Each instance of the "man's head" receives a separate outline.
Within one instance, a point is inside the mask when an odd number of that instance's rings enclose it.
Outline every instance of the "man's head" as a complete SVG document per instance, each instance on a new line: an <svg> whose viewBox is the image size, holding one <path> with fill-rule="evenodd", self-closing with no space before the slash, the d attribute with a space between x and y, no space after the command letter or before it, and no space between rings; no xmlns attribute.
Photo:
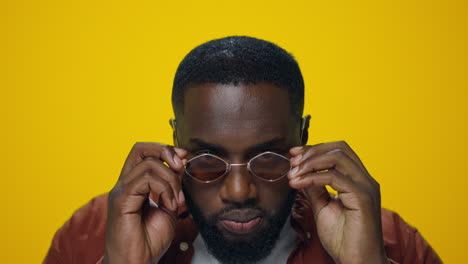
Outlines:
<svg viewBox="0 0 468 264"><path fill-rule="evenodd" d="M233 164L245 163L258 154L267 151L271 151L289 158L289 148L307 143L307 134L301 128L308 125L301 122L303 108L304 86L302 76L296 61L289 53L272 43L249 37L229 37L208 42L197 47L188 54L180 64L175 77L172 100L177 122L173 123L175 145L189 151L189 159L203 153L211 153ZM219 180L209 183L198 182L189 177L184 177L183 187L189 209L211 253L223 263L245 263L258 261L269 254L290 212L295 193L289 186L286 176L274 182L268 182L253 176L245 166L236 166Z"/></svg>
<svg viewBox="0 0 468 264"><path fill-rule="evenodd" d="M287 89L290 102L290 113L300 118L302 115L304 103L304 83L301 72L297 63L293 56L283 49L273 43L251 37L239 36L234 36L213 40L199 46L194 49L183 59L178 68L175 77L173 85L172 101L174 112L177 119L182 114L186 89L197 84L215 83L226 84L253 84L261 82L267 82L283 88Z"/></svg>

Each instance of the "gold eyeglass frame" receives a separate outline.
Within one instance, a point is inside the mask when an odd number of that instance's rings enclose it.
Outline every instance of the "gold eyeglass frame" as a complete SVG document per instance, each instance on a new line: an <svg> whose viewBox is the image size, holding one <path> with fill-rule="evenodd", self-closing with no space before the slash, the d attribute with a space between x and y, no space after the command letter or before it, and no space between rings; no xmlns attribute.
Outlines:
<svg viewBox="0 0 468 264"><path fill-rule="evenodd" d="M226 163L226 170L224 174L214 180L210 181L202 181L191 175L186 169L186 165L184 165L184 170L187 175L193 179L199 182L204 183L211 183L216 181L222 178L230 172L233 166L243 166L247 165L247 170L255 176L255 177L268 182L274 182L279 180L283 178L291 169L291 164L288 171L283 175L277 179L273 180L267 180L260 177L256 175L250 168L250 162L254 159L262 155L267 154L273 154L281 157L289 161L290 160L286 157L277 153L269 151L265 151L255 156L246 163L236 164L232 164L217 156L209 153L202 154L192 158L186 162L188 163L194 159L204 155L209 155L218 159ZM301 131L300 138L302 142L304 135L307 131L309 122L311 118L310 114L301 118ZM178 140L176 130L176 119L170 119L169 122L170 125L173 130L173 136L175 145L178 146Z"/></svg>
<svg viewBox="0 0 468 264"><path fill-rule="evenodd" d="M267 182L274 182L284 178L291 169L291 164L289 164L289 169L281 176L276 179L270 180L262 178L258 176L252 171L250 167L251 161L263 155L268 154L272 154L284 159L289 162L290 162L288 158L280 154L274 152L268 151L259 154L250 159L247 163L230 163L219 157L213 154L207 153L202 154L192 158L191 159L187 161L187 164L191 161L198 158L205 156L210 156L222 161L226 164L226 170L222 175L215 179L210 181L203 181L191 175L187 170L186 165L184 165L184 167L185 173L193 179L199 182L204 183L211 183L217 181L221 179L228 174L229 174L233 166L247 166L248 171L257 178Z"/></svg>

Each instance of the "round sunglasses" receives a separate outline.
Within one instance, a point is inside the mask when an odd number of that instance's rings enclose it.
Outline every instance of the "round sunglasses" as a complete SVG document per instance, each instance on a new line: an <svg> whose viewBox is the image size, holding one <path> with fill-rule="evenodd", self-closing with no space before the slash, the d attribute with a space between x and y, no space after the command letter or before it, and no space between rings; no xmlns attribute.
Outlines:
<svg viewBox="0 0 468 264"><path fill-rule="evenodd" d="M247 166L248 171L258 178L265 181L272 182L279 180L287 174L291 168L291 165L289 159L282 155L268 151L259 154L255 156L246 163L236 164L230 163L215 155L208 153L201 154L187 161L185 167L184 165L186 174L197 181L205 183L210 183L219 179L228 174L231 170L233 166Z"/></svg>

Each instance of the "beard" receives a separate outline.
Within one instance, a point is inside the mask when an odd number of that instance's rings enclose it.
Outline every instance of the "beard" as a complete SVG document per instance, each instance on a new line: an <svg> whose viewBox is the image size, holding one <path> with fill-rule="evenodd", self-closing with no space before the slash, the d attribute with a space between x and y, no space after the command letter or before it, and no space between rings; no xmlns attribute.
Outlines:
<svg viewBox="0 0 468 264"><path fill-rule="evenodd" d="M296 196L297 190L291 189L286 200L278 210L274 212L269 212L259 207L254 202L248 202L243 204L229 205L219 212L205 217L199 207L194 203L186 189L183 186L186 199L186 204L201 235L210 253L220 262L224 264L249 264L258 262L268 256L271 252L289 215ZM228 239L218 227L219 216L232 210L237 210L239 209L253 209L262 211L264 224L262 228L252 235L242 239Z"/></svg>

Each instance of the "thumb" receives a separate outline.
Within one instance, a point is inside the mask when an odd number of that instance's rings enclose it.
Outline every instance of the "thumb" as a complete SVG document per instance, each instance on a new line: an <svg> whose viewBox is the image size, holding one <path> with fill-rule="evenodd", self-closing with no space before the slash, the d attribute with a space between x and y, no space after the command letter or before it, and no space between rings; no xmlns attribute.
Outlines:
<svg viewBox="0 0 468 264"><path fill-rule="evenodd" d="M306 188L303 190L305 195L307 199L311 204L314 215L315 216L326 206L327 206L331 199L331 197L329 193L325 187L323 186L313 186Z"/></svg>

